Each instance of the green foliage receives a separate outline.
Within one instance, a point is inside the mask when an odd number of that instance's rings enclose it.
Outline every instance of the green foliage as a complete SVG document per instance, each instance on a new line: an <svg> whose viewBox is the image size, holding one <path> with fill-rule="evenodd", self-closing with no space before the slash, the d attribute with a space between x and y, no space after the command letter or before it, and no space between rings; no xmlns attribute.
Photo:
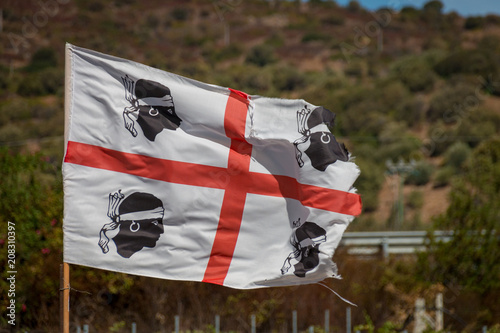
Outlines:
<svg viewBox="0 0 500 333"><path fill-rule="evenodd" d="M399 78L408 88L411 92L429 91L433 88L436 78L433 71L427 63L425 58L421 56L408 56L394 63L392 70L395 76Z"/></svg>
<svg viewBox="0 0 500 333"><path fill-rule="evenodd" d="M0 147L0 172L3 176L0 186L0 220L4 223L0 232L0 247L2 254L0 258L0 266L7 267L5 251L7 247L5 226L8 220L15 224L16 240L16 268L21 279L16 280L17 313L21 313L22 303L26 308L25 313L19 318L18 325L28 325L33 322L41 324L53 321L53 316L48 315L47 309L57 303L58 285L58 266L62 259L62 231L61 227L62 215L62 185L60 181L60 170L51 163L49 158L40 154L20 154L11 152L4 147ZM7 290L6 282L4 278L0 282L0 290ZM6 298L0 302L2 307L6 306ZM5 322L5 317L1 317L1 322Z"/></svg>
<svg viewBox="0 0 500 333"><path fill-rule="evenodd" d="M63 91L64 81L64 76L63 72L59 69L51 68L46 69L42 70L35 73L31 73L25 76L21 81L17 89L17 93L22 96L28 97L29 96L41 96L51 94L55 94Z"/></svg>
<svg viewBox="0 0 500 333"><path fill-rule="evenodd" d="M458 84L450 85L446 86L442 89L431 99L428 111L427 112L427 118L431 121L442 120L446 123L452 123L464 118L482 103L482 99L477 94L476 87L459 82Z"/></svg>
<svg viewBox="0 0 500 333"><path fill-rule="evenodd" d="M463 167L470 156L472 151L469 145L461 141L457 141L451 145L447 148L443 155L443 166L439 168L436 172L434 179L434 187L441 187L450 185L452 180L454 177L463 173Z"/></svg>
<svg viewBox="0 0 500 333"><path fill-rule="evenodd" d="M115 323L110 327L109 328L109 332L121 332L126 326L126 322L122 320L122 321L117 322Z"/></svg>
<svg viewBox="0 0 500 333"><path fill-rule="evenodd" d="M413 98L409 97L402 100L397 106L394 111L394 117L396 121L403 122L409 127L416 127L420 125L425 119L425 102L419 97Z"/></svg>
<svg viewBox="0 0 500 333"><path fill-rule="evenodd" d="M362 6L360 4L357 0L350 0L346 8L347 8L348 11L354 13L360 12L362 10Z"/></svg>
<svg viewBox="0 0 500 333"><path fill-rule="evenodd" d="M358 192L361 196L363 203L363 208L364 212L368 212L376 210L379 204L378 197L379 192L385 179L384 176L384 168L367 159L357 158L356 163L360 169L361 173L354 185L357 188Z"/></svg>
<svg viewBox="0 0 500 333"><path fill-rule="evenodd" d="M436 171L436 173L434 179L434 185L433 185L435 188L440 187L449 186L453 178L456 174L457 173L456 169L450 166L445 166L440 168Z"/></svg>
<svg viewBox="0 0 500 333"><path fill-rule="evenodd" d="M356 61L351 61L345 69L345 74L349 76L357 77L358 78L362 78L366 76L368 71L368 66L366 62L362 60L354 60Z"/></svg>
<svg viewBox="0 0 500 333"><path fill-rule="evenodd" d="M272 82L275 88L279 91L293 91L302 88L306 85L306 78L304 74L293 67L285 65L279 65L273 69Z"/></svg>
<svg viewBox="0 0 500 333"><path fill-rule="evenodd" d="M464 27L465 29L469 30L480 29L484 27L485 25L486 19L482 16L470 16L465 20Z"/></svg>
<svg viewBox="0 0 500 333"><path fill-rule="evenodd" d="M246 63L256 65L260 67L263 67L272 63L276 61L274 54L273 48L268 45L258 45L250 50L248 53L245 61Z"/></svg>
<svg viewBox="0 0 500 333"><path fill-rule="evenodd" d="M331 37L327 34L326 34L319 32L313 31L311 32L307 32L302 38L302 43L305 43L315 41L329 41Z"/></svg>
<svg viewBox="0 0 500 333"><path fill-rule="evenodd" d="M462 50L455 52L436 64L434 68L438 74L444 77L449 77L456 74L470 74L477 75L483 78L488 78L489 76L498 77L500 66L495 54L488 50L482 49L474 49L472 50Z"/></svg>
<svg viewBox="0 0 500 333"><path fill-rule="evenodd" d="M343 133L350 135L354 133L377 137L386 124L391 121L391 116L397 109L400 105L402 100L408 98L409 93L401 83L392 81L379 82L373 87L358 86L342 92L338 95L338 107L344 110L342 119L339 122L339 130Z"/></svg>
<svg viewBox="0 0 500 333"><path fill-rule="evenodd" d="M402 21L406 22L407 21L414 21L420 18L420 11L414 7L410 6L405 6L400 10L400 14Z"/></svg>
<svg viewBox="0 0 500 333"><path fill-rule="evenodd" d="M416 164L413 170L406 178L405 183L420 186L427 184L430 180L434 171L433 165L425 161L420 161L416 163Z"/></svg>
<svg viewBox="0 0 500 333"><path fill-rule="evenodd" d="M441 1L437 0L431 0L424 4L421 13L421 19L428 24L429 27L434 30L439 30L445 26L445 22L442 18L442 13L443 5Z"/></svg>
<svg viewBox="0 0 500 333"><path fill-rule="evenodd" d="M340 26L344 25L345 21L345 19L343 16L337 15L336 15L332 13L327 17L323 19L322 18L322 23L335 26Z"/></svg>
<svg viewBox="0 0 500 333"><path fill-rule="evenodd" d="M421 145L419 140L408 132L404 123L389 122L384 125L379 135L378 161L383 162L387 160L396 160L400 159L409 160L414 153L418 151Z"/></svg>
<svg viewBox="0 0 500 333"><path fill-rule="evenodd" d="M424 196L423 191L411 191L407 198L407 205L409 208L416 209L420 209L423 207L424 201Z"/></svg>
<svg viewBox="0 0 500 333"><path fill-rule="evenodd" d="M496 137L484 142L474 150L467 166L466 173L454 183L450 199L450 205L446 212L435 219L434 228L440 230L453 230L453 238L447 242L438 242L432 238L427 252L421 254L420 259L421 277L432 282L438 282L457 285L467 289L485 293L500 288L500 233L498 229L498 220L500 216L500 160L500 139Z"/></svg>
<svg viewBox="0 0 500 333"><path fill-rule="evenodd" d="M251 94L263 94L272 89L273 85L272 78L273 70L268 67L262 68L255 66L246 66L236 65L230 67L228 71L219 73L216 77L216 81L218 85L233 87Z"/></svg>
<svg viewBox="0 0 500 333"><path fill-rule="evenodd" d="M445 165L449 166L456 170L460 170L466 161L469 157L471 153L471 148L466 144L460 141L458 141L449 147L444 154L444 161Z"/></svg>
<svg viewBox="0 0 500 333"><path fill-rule="evenodd" d="M442 2L438 0L431 0L424 4L423 8L424 14L435 13L436 13L440 14L444 6Z"/></svg>
<svg viewBox="0 0 500 333"><path fill-rule="evenodd" d="M41 48L34 53L31 59L30 64L24 69L28 72L36 72L48 68L56 67L58 63L56 53L52 48Z"/></svg>
<svg viewBox="0 0 500 333"><path fill-rule="evenodd" d="M210 63L215 64L229 59L233 59L240 56L243 52L242 46L236 43L229 44L231 45L220 48L213 45L207 45L203 50L203 56L208 59Z"/></svg>

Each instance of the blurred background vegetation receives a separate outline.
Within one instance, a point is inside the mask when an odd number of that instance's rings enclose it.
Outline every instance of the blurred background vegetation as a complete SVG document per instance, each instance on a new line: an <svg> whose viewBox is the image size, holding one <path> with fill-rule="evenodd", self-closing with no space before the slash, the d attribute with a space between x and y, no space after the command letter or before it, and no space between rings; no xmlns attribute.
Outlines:
<svg viewBox="0 0 500 333"><path fill-rule="evenodd" d="M500 15L463 17L453 12L444 14L442 2L433 0L420 7L367 11L355 1L341 7L334 0L296 1L262 0L116 1L83 0L3 1L0 5L2 20L0 41L0 241L2 267L6 267L7 221L16 222L18 279L17 286L18 328L57 331L58 317L59 265L62 261L62 195L61 164L63 151L64 57L65 41L207 82L270 97L303 98L316 105L322 105L338 114L333 132L355 156L362 173L355 185L363 198L364 210L348 231L421 230L453 230L456 236L450 243L439 243L430 236L428 251L413 257L391 257L388 261L354 259L340 249L334 258L346 280L328 281L328 285L359 305L353 312L353 323L381 331L408 329L415 297L425 297L430 303L437 292L443 292L450 315L445 318L446 330L475 332L485 325L495 330L500 326L500 136ZM136 321L141 332L165 332L173 329L173 315L180 314L183 328L212 330L213 315L222 315L229 330L249 331L249 314L257 314L258 332L289 332L291 310L298 310L304 328L323 322L323 309L330 309L334 328L343 331L346 305L318 285L264 290L240 291L196 283L164 281L72 266L72 327L87 323L96 331L125 332L124 325ZM411 168L403 175L389 171L388 161L407 164ZM400 221L396 210L401 189L405 214ZM0 282L2 293L9 288L4 277ZM0 324L7 329L6 316L0 317ZM2 296L1 307L8 305Z"/></svg>

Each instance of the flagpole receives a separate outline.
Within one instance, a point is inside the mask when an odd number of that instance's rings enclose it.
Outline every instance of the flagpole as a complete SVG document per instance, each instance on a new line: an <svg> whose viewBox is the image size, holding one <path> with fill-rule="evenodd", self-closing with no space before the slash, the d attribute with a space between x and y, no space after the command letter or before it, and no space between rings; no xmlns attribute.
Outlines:
<svg viewBox="0 0 500 333"><path fill-rule="evenodd" d="M60 266L60 333L69 333L69 301L70 283L69 264L65 262L63 257L63 262ZM66 153L69 131L69 118L71 103L72 87L71 72L72 66L71 47L70 43L66 43L65 48L65 91L64 95L65 99L64 103L65 115L64 138L64 156Z"/></svg>
<svg viewBox="0 0 500 333"><path fill-rule="evenodd" d="M69 278L70 280L69 271L69 264L64 262L64 263L60 265L60 333L69 333L69 295L70 287Z"/></svg>

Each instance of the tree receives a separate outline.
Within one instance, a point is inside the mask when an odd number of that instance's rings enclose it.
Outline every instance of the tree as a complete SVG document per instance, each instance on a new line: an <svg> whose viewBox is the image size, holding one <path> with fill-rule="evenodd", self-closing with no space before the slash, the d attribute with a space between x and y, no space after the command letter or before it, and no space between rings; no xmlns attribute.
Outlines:
<svg viewBox="0 0 500 333"><path fill-rule="evenodd" d="M0 173L2 177L0 184L0 220L2 224L0 231L0 265L6 268L8 263L14 265L10 270L15 270L20 278L16 280L16 311L19 315L15 323L22 328L50 325L58 322L52 314L58 307L58 284L59 265L62 261L62 187L59 167L50 163L50 158L39 154L21 154L11 152L4 147L0 147ZM15 262L7 262L7 247L13 240L15 245ZM7 282L4 277L0 282L0 290L8 290ZM7 222L15 228L15 234L7 234ZM0 304L4 309L8 300L2 299ZM0 324L7 318L2 316Z"/></svg>
<svg viewBox="0 0 500 333"><path fill-rule="evenodd" d="M433 0L428 2L423 6L422 13L422 19L430 25L430 27L437 30L437 29L441 28L442 24L443 24L442 19L442 10L444 6L441 1L437 0Z"/></svg>
<svg viewBox="0 0 500 333"><path fill-rule="evenodd" d="M500 231L498 222L500 217L500 138L496 137L485 141L474 150L467 163L465 175L454 183L451 193L450 204L446 212L435 219L434 224L434 229L447 230L454 232L451 240L447 242L441 242L434 239L431 234L427 252L422 254L419 259L421 275L432 282L439 282L458 286L485 294L491 291L500 289Z"/></svg>

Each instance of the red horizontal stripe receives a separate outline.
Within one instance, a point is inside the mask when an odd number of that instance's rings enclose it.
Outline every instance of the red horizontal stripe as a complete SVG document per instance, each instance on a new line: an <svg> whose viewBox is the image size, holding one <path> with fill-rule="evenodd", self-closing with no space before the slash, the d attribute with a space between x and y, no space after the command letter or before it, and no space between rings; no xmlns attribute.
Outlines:
<svg viewBox="0 0 500 333"><path fill-rule="evenodd" d="M132 175L171 183L223 189L227 186L227 169L223 168L157 158L144 155L123 152L102 147L88 144L69 141L64 162L74 164L128 174Z"/></svg>
<svg viewBox="0 0 500 333"><path fill-rule="evenodd" d="M93 145L69 141L64 162L68 163L129 174L146 178L186 185L225 189L229 182L231 176L239 175L239 187L253 194L289 198L301 201L304 206L350 215L359 215L361 211L361 200L358 194L329 189L316 186L298 183L295 178L279 175L275 175L238 171L233 168L231 172L225 168L161 159L148 156L122 152Z"/></svg>
<svg viewBox="0 0 500 333"><path fill-rule="evenodd" d="M361 200L358 194L306 184L301 184L294 178L286 176L254 173L250 173L247 178L242 180L244 182L241 186L247 188L248 193L294 199L299 201L305 206L348 215L359 215L361 212Z"/></svg>

